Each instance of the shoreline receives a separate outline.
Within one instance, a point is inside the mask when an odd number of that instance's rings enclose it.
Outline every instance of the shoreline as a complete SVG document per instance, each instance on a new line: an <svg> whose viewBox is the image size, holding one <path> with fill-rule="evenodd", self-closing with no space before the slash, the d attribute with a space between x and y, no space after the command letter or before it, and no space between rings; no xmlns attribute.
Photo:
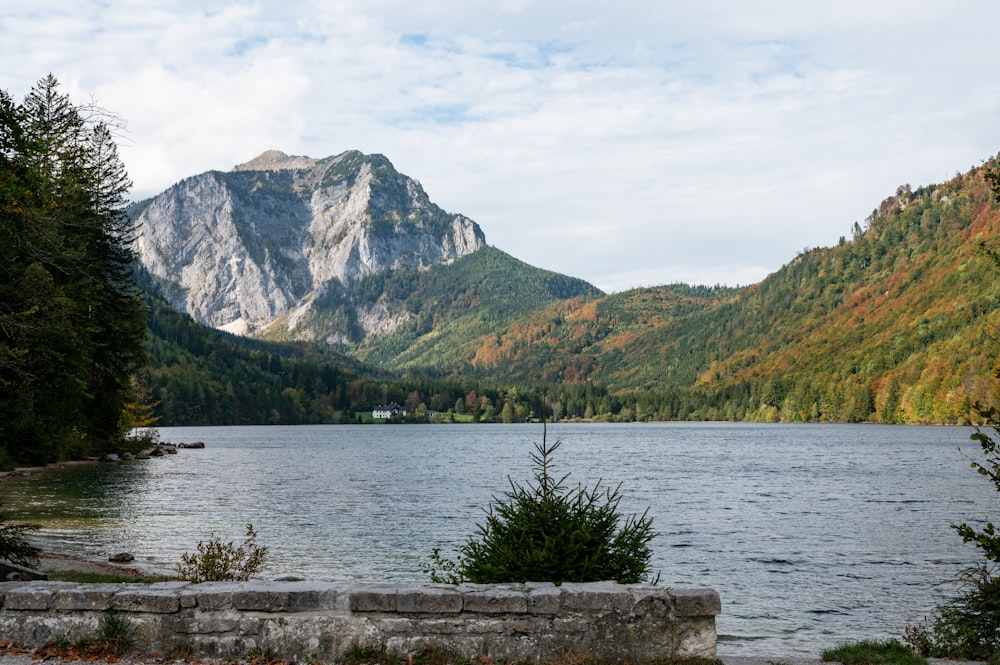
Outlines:
<svg viewBox="0 0 1000 665"><path fill-rule="evenodd" d="M120 563L113 562L43 551L40 557L36 571L50 575L62 573L71 573L113 575L136 579L153 578L176 579L176 573L142 566L136 562Z"/></svg>
<svg viewBox="0 0 1000 665"><path fill-rule="evenodd" d="M174 576L174 572L142 566L136 562L120 563L43 550L39 557L39 563L34 569L41 573L52 574L67 572L85 574L116 575L135 579L148 578L163 578L168 579ZM36 474L79 466L105 463L98 457L89 457L84 459L53 462L43 466L17 467L9 471L0 471L0 482L12 478L30 477ZM141 458L133 461L147 461Z"/></svg>
<svg viewBox="0 0 1000 665"><path fill-rule="evenodd" d="M100 463L100 458L94 457L90 457L80 460L76 460L53 462L43 466L25 467L16 467L9 471L0 471L0 481L13 477L27 477L34 474L50 470L56 470L69 467Z"/></svg>

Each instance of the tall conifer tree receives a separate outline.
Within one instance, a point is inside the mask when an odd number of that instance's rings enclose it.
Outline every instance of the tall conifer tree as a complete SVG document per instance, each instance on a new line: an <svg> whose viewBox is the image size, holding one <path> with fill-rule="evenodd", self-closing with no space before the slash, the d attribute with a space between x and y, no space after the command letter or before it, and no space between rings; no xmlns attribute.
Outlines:
<svg viewBox="0 0 1000 665"><path fill-rule="evenodd" d="M0 462L41 462L96 453L117 446L124 433L118 430L119 416L128 396L131 376L144 360L142 342L146 331L139 293L131 281L133 229L125 211L130 184L104 113L92 106L76 106L58 88L58 81L50 75L40 81L17 106L6 92L0 96L0 231L3 265L0 269Z"/></svg>

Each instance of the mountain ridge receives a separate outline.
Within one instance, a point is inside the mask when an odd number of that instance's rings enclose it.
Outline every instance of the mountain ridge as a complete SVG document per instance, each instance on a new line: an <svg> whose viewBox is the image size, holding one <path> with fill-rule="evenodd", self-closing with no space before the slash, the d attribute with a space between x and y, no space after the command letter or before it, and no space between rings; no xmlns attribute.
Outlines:
<svg viewBox="0 0 1000 665"><path fill-rule="evenodd" d="M686 419L841 422L967 423L972 403L995 404L996 329L1000 329L1000 294L995 265L981 247L995 248L1000 228L1000 211L981 169L997 167L993 161L943 183L919 187L901 186L835 246L806 249L759 283L740 288L668 285L606 295L581 280L534 268L488 245L453 259L392 267L362 275L348 286L332 280L311 309L287 309L263 335L272 340L311 339L330 344L359 361L403 377L452 377L493 386L545 386L564 416L617 420L665 420ZM287 173L336 166L343 188L365 176L357 167L370 157L353 152L316 161L272 152L245 163L244 174ZM406 218L407 181L384 171L381 199L396 203L378 213L390 221ZM372 169L387 169L388 159L375 155ZM302 330L339 331L309 338ZM381 224L377 213L366 224Z"/></svg>
<svg viewBox="0 0 1000 665"><path fill-rule="evenodd" d="M243 335L268 330L279 316L288 330L295 330L298 321L334 282L347 286L365 276L392 269L424 267L471 253L485 246L485 235L476 223L461 215L448 214L430 201L418 182L398 173L384 156L350 151L320 160L268 151L228 172L212 171L187 178L134 208L134 220L143 229L136 246L141 261L154 277L171 284L172 304L207 325ZM301 338L317 337L316 331L301 331Z"/></svg>

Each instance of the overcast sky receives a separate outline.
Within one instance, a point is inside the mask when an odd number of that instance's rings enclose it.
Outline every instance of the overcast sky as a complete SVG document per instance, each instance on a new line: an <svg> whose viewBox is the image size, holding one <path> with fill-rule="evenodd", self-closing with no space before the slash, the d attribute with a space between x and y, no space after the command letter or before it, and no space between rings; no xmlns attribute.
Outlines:
<svg viewBox="0 0 1000 665"><path fill-rule="evenodd" d="M386 155L400 171L419 180L435 204L478 221L491 244L531 264L586 279L607 292L675 282L742 285L759 281L807 248L833 245L898 186L940 183L1000 152L1000 60L996 45L1000 6L995 0L874 1L472 0L229 0L4 0L0 6L0 86L19 101L37 80L52 72L76 103L93 99L128 122L128 139L119 146L138 199L158 193L186 176L247 161L268 148L318 158L353 149Z"/></svg>

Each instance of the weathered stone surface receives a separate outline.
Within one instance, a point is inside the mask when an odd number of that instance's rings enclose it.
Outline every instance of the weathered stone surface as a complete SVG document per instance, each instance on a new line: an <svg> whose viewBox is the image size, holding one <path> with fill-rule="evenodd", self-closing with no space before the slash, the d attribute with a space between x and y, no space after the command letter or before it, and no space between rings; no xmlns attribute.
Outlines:
<svg viewBox="0 0 1000 665"><path fill-rule="evenodd" d="M718 611L718 595L712 590L671 590L606 583L566 585L371 586L313 582L167 583L148 585L84 585L40 582L1 584L0 635L33 648L63 635L82 637L93 633L106 610L118 611L135 626L141 648L166 653L179 644L190 646L200 655L213 656L269 650L287 659L335 661L352 645L378 645L405 654L429 645L443 646L471 659L481 655L496 660L550 660L565 654L585 652L597 659L626 660L656 660L679 656L715 656L715 615Z"/></svg>
<svg viewBox="0 0 1000 665"><path fill-rule="evenodd" d="M707 657L714 658L716 654L717 636L714 618L703 617L693 618L676 623L675 641L672 647L674 654L679 658Z"/></svg>
<svg viewBox="0 0 1000 665"><path fill-rule="evenodd" d="M359 587L349 590L349 605L351 612L395 612L397 605L397 587Z"/></svg>
<svg viewBox="0 0 1000 665"><path fill-rule="evenodd" d="M399 589L396 594L396 611L403 613L457 613L463 611L463 595L453 588L423 587L403 588Z"/></svg>
<svg viewBox="0 0 1000 665"><path fill-rule="evenodd" d="M530 589L527 601L527 608L529 613L541 615L553 615L557 614L560 608L560 598L562 591L553 584L545 584L543 585L530 585Z"/></svg>
<svg viewBox="0 0 1000 665"><path fill-rule="evenodd" d="M52 605L53 609L65 611L106 611L111 609L113 597L118 590L118 585L104 585L95 584L91 585L81 585L75 588L65 589L55 592Z"/></svg>
<svg viewBox="0 0 1000 665"><path fill-rule="evenodd" d="M717 591L710 589L688 589L686 590L671 590L671 595L674 599L675 610L678 617L717 615L721 612L721 601Z"/></svg>
<svg viewBox="0 0 1000 665"><path fill-rule="evenodd" d="M171 617L169 624L172 631L185 635L196 634L200 635L223 634L232 632L240 628L242 615L235 611L227 612L197 613Z"/></svg>
<svg viewBox="0 0 1000 665"><path fill-rule="evenodd" d="M564 609L603 612L615 611L626 612L630 610L634 603L634 598L628 587L611 582L599 582L590 584L566 583L561 585L563 592L561 599L561 604Z"/></svg>
<svg viewBox="0 0 1000 665"><path fill-rule="evenodd" d="M349 588L345 585L327 584L307 582L255 582L246 584L232 594L232 602L235 609L268 612L294 612L328 610L348 610L346 593Z"/></svg>
<svg viewBox="0 0 1000 665"><path fill-rule="evenodd" d="M239 584L231 582L206 582L198 584L191 584L179 591L180 602L182 607L196 607L205 611L226 609L233 606L233 594L241 588Z"/></svg>
<svg viewBox="0 0 1000 665"><path fill-rule="evenodd" d="M508 588L482 588L463 589L464 610L468 612L493 613L528 613L528 596L525 589L516 590Z"/></svg>
<svg viewBox="0 0 1000 665"><path fill-rule="evenodd" d="M130 585L131 588L116 593L112 599L112 609L117 611L134 612L164 613L168 614L177 612L180 608L180 598L178 589L166 589L144 588L140 585Z"/></svg>
<svg viewBox="0 0 1000 665"><path fill-rule="evenodd" d="M463 635L450 634L431 637L421 635L399 636L389 637L385 642L386 650L392 653L407 654L418 652L428 647L439 647L471 659L475 658L480 655L486 655L485 637L477 635Z"/></svg>
<svg viewBox="0 0 1000 665"><path fill-rule="evenodd" d="M69 584L56 582L15 582L3 586L3 610L47 610L53 601L56 592L73 587Z"/></svg>
<svg viewBox="0 0 1000 665"><path fill-rule="evenodd" d="M633 613L638 616L646 616L660 618L673 618L675 610L675 597L663 593L662 589L655 587L643 585L635 585L629 587L634 599Z"/></svg>
<svg viewBox="0 0 1000 665"><path fill-rule="evenodd" d="M32 613L27 616L25 612L0 612L0 633L4 641L37 647L58 639L74 640L93 635L98 627L99 615L92 613L61 613L57 614L41 613Z"/></svg>

